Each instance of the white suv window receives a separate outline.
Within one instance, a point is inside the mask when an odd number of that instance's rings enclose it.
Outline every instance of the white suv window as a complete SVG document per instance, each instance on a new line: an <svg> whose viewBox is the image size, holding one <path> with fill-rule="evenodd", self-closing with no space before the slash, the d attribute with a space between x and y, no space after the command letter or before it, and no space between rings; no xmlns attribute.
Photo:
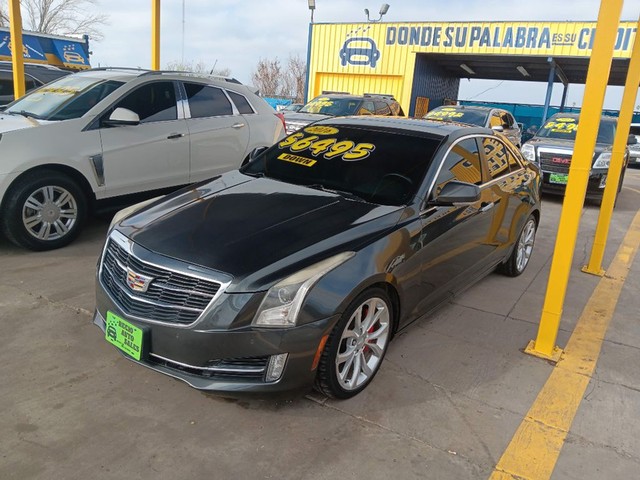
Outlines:
<svg viewBox="0 0 640 480"><path fill-rule="evenodd" d="M221 89L211 86L201 84L189 83L184 83L191 114L191 118L200 118L218 116L233 115L233 109L230 101Z"/></svg>
<svg viewBox="0 0 640 480"><path fill-rule="evenodd" d="M174 83L170 81L159 81L145 84L135 89L114 105L113 109L120 107L128 109L138 114L141 123L146 123L164 121L176 120L177 116L176 97Z"/></svg>

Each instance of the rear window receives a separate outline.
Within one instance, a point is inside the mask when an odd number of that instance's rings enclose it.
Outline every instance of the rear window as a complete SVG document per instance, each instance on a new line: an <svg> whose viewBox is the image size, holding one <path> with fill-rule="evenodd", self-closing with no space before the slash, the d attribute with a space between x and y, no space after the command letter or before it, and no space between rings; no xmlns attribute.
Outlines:
<svg viewBox="0 0 640 480"><path fill-rule="evenodd" d="M387 205L403 205L413 198L429 167L440 142L439 138L417 136L401 130L387 131L373 130L329 124L315 124L291 135L269 149L241 170L245 173L258 176L262 175L287 182L322 189L335 190L352 194L368 202Z"/></svg>
<svg viewBox="0 0 640 480"><path fill-rule="evenodd" d="M427 113L427 114L424 118L432 120L447 121L452 121L475 125L484 126L487 124L488 117L490 112L487 112L475 110L469 110L456 107L439 107Z"/></svg>
<svg viewBox="0 0 640 480"><path fill-rule="evenodd" d="M355 115L363 101L361 99L347 98L338 98L326 96L321 96L315 98L302 107L299 111L301 113L310 113L334 116L340 116Z"/></svg>
<svg viewBox="0 0 640 480"><path fill-rule="evenodd" d="M536 134L536 137L575 140L578 127L578 117L559 116L557 117L551 117ZM615 132L616 124L611 121L601 121L596 139L597 143L612 144L615 136Z"/></svg>

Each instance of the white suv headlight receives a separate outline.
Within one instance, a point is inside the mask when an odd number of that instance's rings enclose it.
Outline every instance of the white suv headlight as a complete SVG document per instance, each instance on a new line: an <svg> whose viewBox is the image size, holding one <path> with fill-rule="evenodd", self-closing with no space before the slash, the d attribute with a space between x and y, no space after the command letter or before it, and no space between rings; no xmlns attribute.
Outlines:
<svg viewBox="0 0 640 480"><path fill-rule="evenodd" d="M535 148L533 145L526 143L528 144L524 144L521 148L521 152L525 159L531 162L536 162L535 153Z"/></svg>
<svg viewBox="0 0 640 480"><path fill-rule="evenodd" d="M345 252L334 256L302 270L284 279L269 289L260 305L252 323L257 326L272 327L291 327L296 325L298 313L306 296L313 285L324 275L355 255L355 252Z"/></svg>
<svg viewBox="0 0 640 480"><path fill-rule="evenodd" d="M592 168L597 169L608 169L610 164L611 154L610 152L602 152L598 157L594 163Z"/></svg>

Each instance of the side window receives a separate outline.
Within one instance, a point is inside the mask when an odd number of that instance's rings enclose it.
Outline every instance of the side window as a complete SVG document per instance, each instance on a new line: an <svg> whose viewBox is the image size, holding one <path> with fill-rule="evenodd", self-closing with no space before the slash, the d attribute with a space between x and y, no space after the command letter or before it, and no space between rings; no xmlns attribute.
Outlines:
<svg viewBox="0 0 640 480"><path fill-rule="evenodd" d="M485 137L482 141L489 174L491 179L494 179L509 173L509 160L507 156L507 148L502 142L497 139Z"/></svg>
<svg viewBox="0 0 640 480"><path fill-rule="evenodd" d="M482 184L482 177L478 147L475 137L460 141L454 145L444 161L435 183L434 190L435 195L439 194L443 187L448 183L453 180L461 181L478 185Z"/></svg>
<svg viewBox="0 0 640 480"><path fill-rule="evenodd" d="M510 128L515 128L516 124L515 118L509 113L506 114L508 124Z"/></svg>
<svg viewBox="0 0 640 480"><path fill-rule="evenodd" d="M373 101L363 101L362 105L357 114L360 115L373 115L375 111L375 109Z"/></svg>
<svg viewBox="0 0 640 480"><path fill-rule="evenodd" d="M189 83L183 83L186 91L192 118L198 118L229 115L233 114L232 106L222 89L208 85Z"/></svg>
<svg viewBox="0 0 640 480"><path fill-rule="evenodd" d="M508 114L505 113L501 115L501 119L502 123L505 128L512 128L512 122L511 122Z"/></svg>
<svg viewBox="0 0 640 480"><path fill-rule="evenodd" d="M114 106L114 109L119 107L126 108L138 114L140 118L141 123L146 123L162 121L177 120L176 96L173 82L167 81L154 82L143 85L127 95Z"/></svg>
<svg viewBox="0 0 640 480"><path fill-rule="evenodd" d="M507 152L509 167L510 172L514 172L522 168L521 164L514 153L510 150L507 150Z"/></svg>
<svg viewBox="0 0 640 480"><path fill-rule="evenodd" d="M500 116L497 112L495 112L491 114L489 127L491 127L502 126L502 120Z"/></svg>
<svg viewBox="0 0 640 480"><path fill-rule="evenodd" d="M41 85L41 84L32 77L29 75L25 75L25 82L26 90L27 92L36 88Z"/></svg>
<svg viewBox="0 0 640 480"><path fill-rule="evenodd" d="M5 96L13 96L13 85L12 72L0 71L0 95Z"/></svg>
<svg viewBox="0 0 640 480"><path fill-rule="evenodd" d="M393 101L391 105L392 115L399 116L404 116L404 113L400 105L397 101Z"/></svg>
<svg viewBox="0 0 640 480"><path fill-rule="evenodd" d="M388 104L384 102L376 101L375 103L374 101L375 109L375 114L378 115L384 115L388 116L392 115L391 110Z"/></svg>
<svg viewBox="0 0 640 480"><path fill-rule="evenodd" d="M231 91L227 91L227 92L231 98L237 109L241 114L251 114L255 113L253 109L246 98L242 95Z"/></svg>

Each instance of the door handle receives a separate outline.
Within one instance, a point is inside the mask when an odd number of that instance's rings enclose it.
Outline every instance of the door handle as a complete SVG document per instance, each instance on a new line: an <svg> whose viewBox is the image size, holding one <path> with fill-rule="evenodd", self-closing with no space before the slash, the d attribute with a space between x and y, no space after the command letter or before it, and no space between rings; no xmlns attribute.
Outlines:
<svg viewBox="0 0 640 480"><path fill-rule="evenodd" d="M481 208L479 210L480 212L484 212L488 211L494 207L496 203L492 202L488 202L490 203L484 202L481 204Z"/></svg>
<svg viewBox="0 0 640 480"><path fill-rule="evenodd" d="M169 135L168 135L167 139L177 139L183 137L184 137L185 134L183 133L173 133Z"/></svg>
<svg viewBox="0 0 640 480"><path fill-rule="evenodd" d="M243 123L236 123L232 125L232 128L237 129L239 129L245 126L245 124Z"/></svg>

